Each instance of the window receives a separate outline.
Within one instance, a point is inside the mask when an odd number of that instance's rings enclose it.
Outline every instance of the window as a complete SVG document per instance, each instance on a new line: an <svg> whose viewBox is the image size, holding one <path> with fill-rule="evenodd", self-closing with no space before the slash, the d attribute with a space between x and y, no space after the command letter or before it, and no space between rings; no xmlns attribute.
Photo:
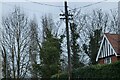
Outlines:
<svg viewBox="0 0 120 80"><path fill-rule="evenodd" d="M108 57L104 59L104 63L106 64L110 64L111 62L111 57Z"/></svg>

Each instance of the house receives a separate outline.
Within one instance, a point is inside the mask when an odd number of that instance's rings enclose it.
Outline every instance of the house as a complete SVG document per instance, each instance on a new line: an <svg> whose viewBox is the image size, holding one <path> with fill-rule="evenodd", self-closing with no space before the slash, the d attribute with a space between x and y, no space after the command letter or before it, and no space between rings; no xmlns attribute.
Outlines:
<svg viewBox="0 0 120 80"><path fill-rule="evenodd" d="M102 40L99 50L97 55L96 60L99 64L109 64L117 61L120 60L120 34L113 34L105 33Z"/></svg>

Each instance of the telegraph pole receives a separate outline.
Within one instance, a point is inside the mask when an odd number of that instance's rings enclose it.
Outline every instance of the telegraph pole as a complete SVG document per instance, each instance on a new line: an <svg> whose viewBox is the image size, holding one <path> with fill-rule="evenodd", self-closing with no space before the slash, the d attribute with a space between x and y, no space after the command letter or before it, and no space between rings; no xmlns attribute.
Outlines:
<svg viewBox="0 0 120 80"><path fill-rule="evenodd" d="M65 19L66 27L66 31L67 41L67 45L68 59L68 80L70 80L71 76L71 68L72 70L71 65L71 60L70 47L69 35L69 31L68 22L70 20L69 16L73 16L70 14L68 14L67 6L68 8L66 0L64 4L65 6L65 14L60 14L60 16L65 16L65 18L59 18L61 19Z"/></svg>

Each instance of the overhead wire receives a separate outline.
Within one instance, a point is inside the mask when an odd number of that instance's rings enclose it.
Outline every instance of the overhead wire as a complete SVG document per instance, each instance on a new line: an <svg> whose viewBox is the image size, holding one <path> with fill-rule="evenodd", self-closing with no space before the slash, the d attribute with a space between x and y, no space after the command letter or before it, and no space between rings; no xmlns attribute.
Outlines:
<svg viewBox="0 0 120 80"><path fill-rule="evenodd" d="M90 4L80 7L74 8L74 9L69 7L70 9L71 10L84 8L94 5L101 3L105 1L108 1L106 0L102 0L104 1L100 1L95 3ZM43 3L39 2L34 2L29 0L25 0L27 1L38 4L43 5L56 7L65 7L63 6L58 6L56 5ZM63 10L60 9L60 10L63 14Z"/></svg>
<svg viewBox="0 0 120 80"><path fill-rule="evenodd" d="M104 0L102 1L98 1L100 2L93 3L83 6L75 8L74 9L69 7L68 5L68 9L69 8L71 9L69 10L80 9L92 6L98 4L99 4L108 0ZM56 5L43 3L39 2L34 2L29 0L25 0L30 2L33 3L43 5L47 6L56 7L61 8L59 7L63 7L65 6L60 6ZM64 13L63 10L60 9L62 13ZM59 16L55 17L56 18ZM24 9L25 9L25 8L24 7ZM27 10L28 10L28 9L27 8ZM30 9L29 8L29 10L30 10Z"/></svg>
<svg viewBox="0 0 120 80"><path fill-rule="evenodd" d="M72 11L76 10L77 11L76 16L74 13L74 17L76 17L78 15L82 8L90 7L91 6L102 3L102 2L109 1L107 0L103 0L98 2L93 3L83 6L74 8L68 7L70 10L70 11L74 10Z"/></svg>
<svg viewBox="0 0 120 80"><path fill-rule="evenodd" d="M46 6L56 7L61 8L59 7L63 7L65 6L61 6L50 4L43 3L39 2L34 2L29 0L25 0L30 2L33 3L38 4ZM63 13L65 12L61 9L59 10ZM52 19L57 19L58 17L59 16L55 17Z"/></svg>
<svg viewBox="0 0 120 80"><path fill-rule="evenodd" d="M39 2L34 2L29 0L25 0L30 2L33 3L43 5L48 6L57 7L61 8L59 7L63 7L65 6L61 6L50 4L43 3ZM102 0L104 1L100 1L95 3L89 4L81 7L73 8L75 9L79 9L88 7L94 5L101 3L105 1L108 1L106 0ZM63 10L60 9L61 12L64 13ZM72 8L68 7L69 8L71 9L69 10L74 10ZM24 7L24 9L25 9L25 8ZM28 10L28 9L27 8L27 10ZM30 9L29 8L29 10L30 10ZM40 11L39 10L39 12L40 12ZM56 18L56 17L55 16L55 18Z"/></svg>
<svg viewBox="0 0 120 80"><path fill-rule="evenodd" d="M73 8L75 9L70 8L69 6L67 7L71 9L69 10L79 9L88 7L94 5L101 3L105 1L108 1L106 0L102 0L104 1L100 1L95 3L89 4L81 7ZM43 3L39 2L35 2L30 0L26 0L26 1L37 4L48 6L57 7L63 7L65 6L61 6L50 4ZM64 11L60 9L61 12L64 13Z"/></svg>
<svg viewBox="0 0 120 80"><path fill-rule="evenodd" d="M61 6L50 4L38 2L30 1L31 0L27 0L25 1L29 1L29 2L38 4L43 5L55 7L63 7L65 6Z"/></svg>
<svg viewBox="0 0 120 80"><path fill-rule="evenodd" d="M93 3L83 6L75 8L74 9L70 7L69 6L67 7L71 9L69 10L79 9L89 7L103 2L107 1L109 0L104 0L102 1L98 1L100 2ZM63 7L65 6L61 6L50 4L45 3L41 2L36 2L29 0L25 0L32 3L33 3L42 5L55 7L60 7L58 8ZM60 9L62 13L64 12Z"/></svg>
<svg viewBox="0 0 120 80"><path fill-rule="evenodd" d="M34 12L38 11L36 12L42 12L40 11L34 10L23 7L22 8L26 11L24 12L29 12L30 10L33 14L37 14ZM51 13L53 14L51 15L56 15L58 16L54 16L53 19L54 20L58 19L59 17L59 15ZM8 6L12 6L12 7L16 5L14 5L6 3L2 3Z"/></svg>
<svg viewBox="0 0 120 80"><path fill-rule="evenodd" d="M25 12L29 12L32 11L30 12L37 14L34 12L38 12L39 14L39 12L43 13L44 12L37 10L33 9L29 8L31 9L27 8L26 8L22 6L22 8L20 5L21 8L25 10ZM14 7L16 6L8 3L1 3L6 5L9 6ZM57 15L53 13L51 13L54 15ZM57 16L58 18L58 15Z"/></svg>
<svg viewBox="0 0 120 80"><path fill-rule="evenodd" d="M89 4L84 6L78 7L73 9L69 7L71 10L84 8L92 6L103 2L107 1L109 0L104 0L102 1L101 1Z"/></svg>

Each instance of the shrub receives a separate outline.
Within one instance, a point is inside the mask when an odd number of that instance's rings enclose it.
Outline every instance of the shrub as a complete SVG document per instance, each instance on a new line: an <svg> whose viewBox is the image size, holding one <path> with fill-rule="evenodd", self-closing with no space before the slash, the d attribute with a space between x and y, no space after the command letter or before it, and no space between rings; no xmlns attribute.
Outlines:
<svg viewBox="0 0 120 80"><path fill-rule="evenodd" d="M78 78L82 80L108 80L115 79L116 80L120 78L120 60L119 62L111 63L113 64L100 65L100 64L88 66L86 67L76 69L72 71L72 78L74 79ZM58 78L58 74L52 76L51 78L54 79L56 78L56 80L60 80L58 79L63 80L67 80L68 77L67 72L62 72L64 73L60 73Z"/></svg>

